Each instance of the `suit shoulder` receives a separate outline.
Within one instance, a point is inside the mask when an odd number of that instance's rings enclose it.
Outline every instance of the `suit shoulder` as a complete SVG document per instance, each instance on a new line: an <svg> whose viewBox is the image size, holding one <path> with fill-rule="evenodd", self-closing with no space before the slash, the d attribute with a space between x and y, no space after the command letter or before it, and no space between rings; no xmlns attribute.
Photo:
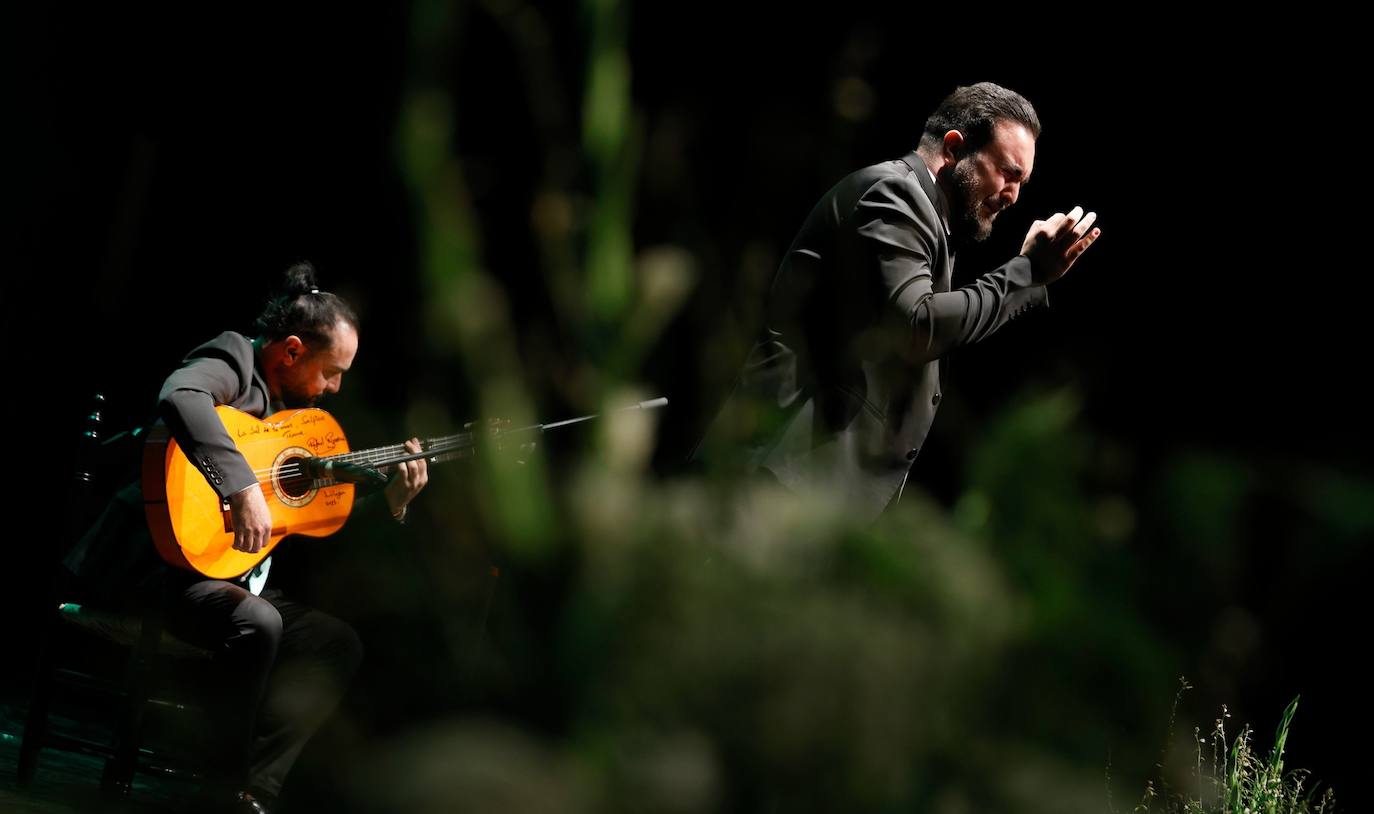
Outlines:
<svg viewBox="0 0 1374 814"><path fill-rule="evenodd" d="M195 355L205 352L216 352L228 354L235 356L251 355L253 351L252 341L242 334L235 331L226 331L193 349L189 355Z"/></svg>
<svg viewBox="0 0 1374 814"><path fill-rule="evenodd" d="M915 200L919 199L928 203L929 198L916 172L926 171L923 167L916 171L901 160L892 160L869 166L854 174L862 179L866 188L878 187Z"/></svg>
<svg viewBox="0 0 1374 814"><path fill-rule="evenodd" d="M865 204L877 204L883 206L894 206L908 213L914 218L930 224L938 224L940 219L935 205L917 173L926 172L924 165L914 169L902 160L892 160L866 167L849 176L854 183L852 194L856 207Z"/></svg>
<svg viewBox="0 0 1374 814"><path fill-rule="evenodd" d="M186 363L201 358L215 358L225 361L241 373L249 373L254 369L255 355L253 344L246 336L234 331L225 331L214 338L193 349L186 357Z"/></svg>

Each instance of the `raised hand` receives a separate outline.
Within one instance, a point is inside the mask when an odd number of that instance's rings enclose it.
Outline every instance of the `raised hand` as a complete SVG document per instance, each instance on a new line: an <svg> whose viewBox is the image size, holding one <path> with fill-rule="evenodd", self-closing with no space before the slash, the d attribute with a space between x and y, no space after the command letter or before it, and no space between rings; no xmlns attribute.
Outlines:
<svg viewBox="0 0 1374 814"><path fill-rule="evenodd" d="M1047 220L1034 222L1025 239L1021 253L1032 261L1033 279L1037 285L1046 285L1062 277L1074 263L1101 235L1101 230L1093 227L1097 217L1095 212L1089 212L1085 217L1081 206L1076 206L1068 213L1056 213Z"/></svg>

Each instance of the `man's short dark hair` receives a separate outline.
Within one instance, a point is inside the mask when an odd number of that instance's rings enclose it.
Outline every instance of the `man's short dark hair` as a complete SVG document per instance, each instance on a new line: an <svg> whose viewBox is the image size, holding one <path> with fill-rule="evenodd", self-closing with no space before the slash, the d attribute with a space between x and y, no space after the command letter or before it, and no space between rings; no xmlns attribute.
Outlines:
<svg viewBox="0 0 1374 814"><path fill-rule="evenodd" d="M968 86L959 87L943 100L926 122L921 140L921 147L937 150L948 130L956 130L963 134L965 140L961 155L978 151L991 141L996 122L1009 121L1023 125L1037 140L1041 130L1038 117L1031 103L1018 93L989 82L983 82Z"/></svg>

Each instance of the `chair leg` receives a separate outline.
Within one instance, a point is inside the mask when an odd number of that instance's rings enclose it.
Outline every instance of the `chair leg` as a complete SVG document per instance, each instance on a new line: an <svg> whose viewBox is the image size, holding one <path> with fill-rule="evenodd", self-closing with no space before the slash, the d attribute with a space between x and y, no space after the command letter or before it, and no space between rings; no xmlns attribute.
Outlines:
<svg viewBox="0 0 1374 814"><path fill-rule="evenodd" d="M150 685L158 654L158 647L162 629L162 617L158 608L151 605L144 611L138 644L131 656L124 686L123 702L119 720L116 725L113 747L114 755L106 764L102 777L102 791L108 796L127 796L131 790Z"/></svg>
<svg viewBox="0 0 1374 814"><path fill-rule="evenodd" d="M28 708L17 768L17 783L22 789L29 786L35 773L38 755L47 737L48 719L54 688L56 662L52 638L56 631L55 611L50 611L44 621L45 628L41 636L38 663L30 703Z"/></svg>

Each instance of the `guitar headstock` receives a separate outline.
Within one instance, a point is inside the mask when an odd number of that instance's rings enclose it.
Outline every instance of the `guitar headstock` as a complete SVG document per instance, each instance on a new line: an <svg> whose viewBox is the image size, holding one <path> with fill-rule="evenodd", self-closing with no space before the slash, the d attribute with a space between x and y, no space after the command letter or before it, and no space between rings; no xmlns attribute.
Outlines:
<svg viewBox="0 0 1374 814"><path fill-rule="evenodd" d="M467 422L463 428L473 433L475 444L497 452L510 452L516 455L517 463L525 464L529 455L535 450L537 443L527 433L509 434L512 427L511 419L493 417L481 422Z"/></svg>

